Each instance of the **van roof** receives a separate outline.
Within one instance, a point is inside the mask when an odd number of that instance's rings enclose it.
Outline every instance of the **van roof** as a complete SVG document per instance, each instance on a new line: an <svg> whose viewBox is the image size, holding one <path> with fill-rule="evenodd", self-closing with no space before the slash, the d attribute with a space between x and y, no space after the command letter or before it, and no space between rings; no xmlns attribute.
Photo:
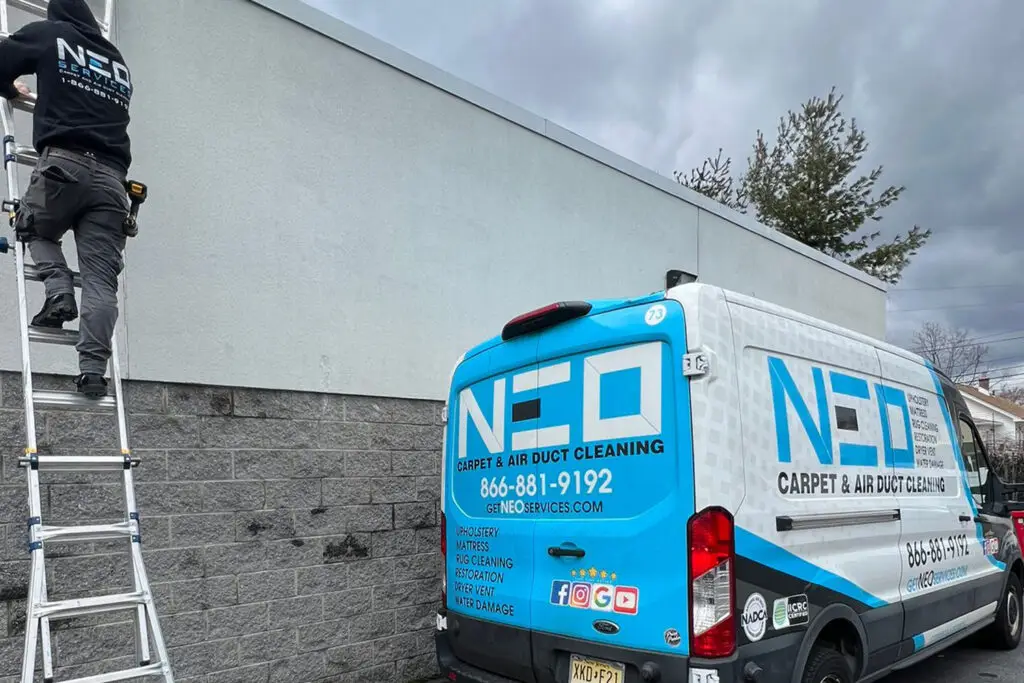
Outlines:
<svg viewBox="0 0 1024 683"><path fill-rule="evenodd" d="M872 346L923 366L930 366L927 360L920 355L906 349L887 342L799 312L792 309L736 292L720 288L727 301L766 312L798 322ZM682 287L688 287L693 285L682 285Z"/></svg>
<svg viewBox="0 0 1024 683"><path fill-rule="evenodd" d="M603 299L583 299L592 305L592 309L588 315L598 314L620 308L654 302L668 298L674 298L674 294L686 294L688 298L697 294L703 289L711 289L722 293L728 302L759 310L805 324L869 345L930 369L948 380L945 375L920 355L898 346L811 316L783 306L707 283L689 282L672 288L633 298ZM500 329L492 337L472 347L464 353L456 365L470 358L502 344Z"/></svg>

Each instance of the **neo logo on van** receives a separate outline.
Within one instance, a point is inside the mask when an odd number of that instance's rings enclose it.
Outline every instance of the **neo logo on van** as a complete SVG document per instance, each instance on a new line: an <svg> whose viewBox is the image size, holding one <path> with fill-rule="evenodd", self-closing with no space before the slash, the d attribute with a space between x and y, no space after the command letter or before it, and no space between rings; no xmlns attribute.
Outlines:
<svg viewBox="0 0 1024 683"><path fill-rule="evenodd" d="M650 342L593 354L582 358L582 364L576 359L521 372L512 376L509 387L505 376L494 381L490 405L491 418L487 419L472 390L466 387L459 394L458 455L460 459L467 457L468 426L472 423L490 454L504 453L508 444L516 451L569 445L572 438L586 442L619 440L660 434L662 429L662 343ZM516 395L539 390L564 384L577 400L579 421L575 428L582 432L574 435L569 424L535 428L509 429L506 425L506 406ZM639 409L633 414L602 417L602 403L617 397L603 386L602 378L612 373L635 370L629 380L639 384L628 393L639 394ZM579 369L574 378L573 368ZM615 389L622 394L622 387Z"/></svg>
<svg viewBox="0 0 1024 683"><path fill-rule="evenodd" d="M865 413L879 424L886 467L915 468L915 446L908 396L902 389L857 377L835 370L828 370L830 394L826 391L825 373L821 367L811 366L810 373L815 393L809 399L801 393L785 361L770 355L767 359L769 373L779 462L792 462L792 448L790 431L789 408L793 410L820 463L824 465L834 465L833 414L837 415L836 424L851 437L850 441L837 439L839 450L839 464L843 466L877 466L879 461L878 446L851 440L860 432L858 426ZM910 400L927 403L928 398L912 395ZM893 408L901 420L895 423L891 419ZM835 406L835 397L843 397L842 406ZM900 437L900 446L895 445L894 430ZM815 406L816 416L812 415L809 403ZM924 411L923 406L915 405L915 411ZM838 416L844 416L841 425Z"/></svg>

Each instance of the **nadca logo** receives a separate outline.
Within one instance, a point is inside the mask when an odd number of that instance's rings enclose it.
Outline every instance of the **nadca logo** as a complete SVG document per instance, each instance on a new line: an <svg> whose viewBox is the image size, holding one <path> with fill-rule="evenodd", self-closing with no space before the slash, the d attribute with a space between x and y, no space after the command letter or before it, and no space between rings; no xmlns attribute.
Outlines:
<svg viewBox="0 0 1024 683"><path fill-rule="evenodd" d="M656 435L662 431L662 342L651 342L593 354L579 360L567 361L512 375L494 380L489 398L490 420L486 417L477 396L469 387L459 393L457 450L459 459L467 458L468 430L471 421L490 455L503 454L508 446L514 451L570 445L570 439L586 442L610 441ZM566 384L577 397L573 403L579 405L579 423L549 426L539 429L532 425L513 430L506 427L506 404L514 400L516 394L530 393L536 395L538 389ZM602 376L629 370L640 370L630 375L639 386L629 390L639 396L639 408L632 414L602 417ZM621 392L623 387L617 386L614 391ZM579 368L574 377L573 368Z"/></svg>

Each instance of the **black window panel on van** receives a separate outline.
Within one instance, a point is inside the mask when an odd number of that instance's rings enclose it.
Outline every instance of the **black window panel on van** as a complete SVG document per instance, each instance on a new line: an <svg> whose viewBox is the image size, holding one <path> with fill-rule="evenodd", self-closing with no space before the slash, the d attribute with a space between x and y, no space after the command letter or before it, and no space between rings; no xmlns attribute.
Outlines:
<svg viewBox="0 0 1024 683"><path fill-rule="evenodd" d="M840 406L835 406L835 413L837 429L851 431L858 431L859 429L856 409Z"/></svg>

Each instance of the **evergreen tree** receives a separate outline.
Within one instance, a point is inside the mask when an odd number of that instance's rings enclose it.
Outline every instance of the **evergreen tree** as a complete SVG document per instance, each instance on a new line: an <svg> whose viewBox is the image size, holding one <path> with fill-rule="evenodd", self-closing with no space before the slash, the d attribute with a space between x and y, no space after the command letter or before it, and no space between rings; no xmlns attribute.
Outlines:
<svg viewBox="0 0 1024 683"><path fill-rule="evenodd" d="M895 284L912 257L925 243L932 233L917 226L887 242L879 242L881 231L866 229L869 223L881 220L880 211L898 200L905 187L889 186L873 197L875 186L883 172L880 166L859 177L854 176L868 146L865 134L852 119L848 122L840 112L841 96L837 96L833 87L826 98L812 97L797 111L780 118L776 140L771 145L759 129L747 169L734 188L729 171L730 159L709 158L687 177L677 171L675 175L678 182L713 199L745 213L752 208L758 221L888 283Z"/></svg>

